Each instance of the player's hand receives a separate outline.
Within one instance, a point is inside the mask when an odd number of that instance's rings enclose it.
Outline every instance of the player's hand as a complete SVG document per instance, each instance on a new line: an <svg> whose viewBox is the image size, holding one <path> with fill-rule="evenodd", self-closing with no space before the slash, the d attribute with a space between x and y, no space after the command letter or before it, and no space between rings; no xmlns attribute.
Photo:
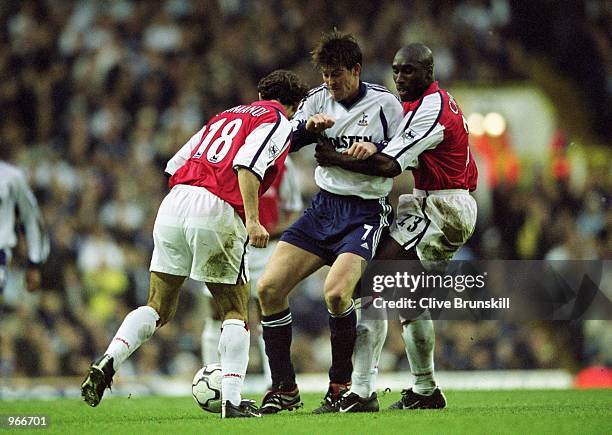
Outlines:
<svg viewBox="0 0 612 435"><path fill-rule="evenodd" d="M377 148L375 144L368 142L354 142L351 147L343 152L343 154L348 155L360 160L364 160L368 158L377 152Z"/></svg>
<svg viewBox="0 0 612 435"><path fill-rule="evenodd" d="M26 283L26 287L29 292L32 292L39 289L41 285L41 275L40 270L36 267L29 267L26 271L25 275Z"/></svg>
<svg viewBox="0 0 612 435"><path fill-rule="evenodd" d="M246 227L249 238L249 245L259 248L264 248L267 246L269 238L269 234L267 230L261 225L259 221L251 220L246 220Z"/></svg>
<svg viewBox="0 0 612 435"><path fill-rule="evenodd" d="M335 123L335 119L323 113L319 113L314 115L309 118L306 124L305 129L312 133L320 133L328 128L332 127Z"/></svg>

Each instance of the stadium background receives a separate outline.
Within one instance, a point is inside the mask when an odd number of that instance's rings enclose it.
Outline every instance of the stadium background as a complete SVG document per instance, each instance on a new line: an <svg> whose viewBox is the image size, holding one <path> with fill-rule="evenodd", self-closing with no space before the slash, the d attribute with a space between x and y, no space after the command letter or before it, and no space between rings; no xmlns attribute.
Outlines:
<svg viewBox="0 0 612 435"><path fill-rule="evenodd" d="M0 398L31 394L19 387L38 377L82 376L95 355L103 350L125 313L146 302L152 226L157 207L168 188L162 170L166 161L208 117L225 107L255 100L257 78L278 67L295 69L311 87L322 81L309 62L309 52L322 32L334 26L354 34L364 50L364 80L383 83L394 91L389 66L395 52L404 42L423 41L435 52L436 78L456 96L470 122L473 149L479 163L479 219L476 232L461 254L462 258L507 259L610 259L612 251L610 197L612 174L610 165L612 68L610 3L603 1L517 1L498 0L434 1L309 1L287 0L269 1L225 0L196 2L168 1L40 1L4 2L0 3L0 147L13 153L14 161L26 170L49 229L53 250L43 272L43 291L30 295L23 290L24 245L17 249L0 319ZM491 322L437 322L436 367L440 370L560 369L570 375L592 365L612 366L612 327L608 321L507 323ZM177 317L134 355L119 374L124 376L165 375L189 381L199 366L203 303L196 284L183 294ZM321 275L310 280L293 296L295 364L300 373L324 373L329 363L326 311L321 300ZM408 369L398 325L392 325L380 369L384 373ZM297 154L306 202L314 194L312 148ZM411 178L404 174L396 182L394 196L411 188ZM253 350L249 373L258 373L259 358Z"/></svg>

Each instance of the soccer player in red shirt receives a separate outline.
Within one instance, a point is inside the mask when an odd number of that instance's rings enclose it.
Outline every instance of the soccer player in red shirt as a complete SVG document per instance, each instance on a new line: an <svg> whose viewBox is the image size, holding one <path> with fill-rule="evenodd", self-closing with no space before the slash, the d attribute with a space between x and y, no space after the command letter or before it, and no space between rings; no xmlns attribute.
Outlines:
<svg viewBox="0 0 612 435"><path fill-rule="evenodd" d="M364 142L355 143L343 156L331 152L330 147L319 145L316 157L320 165L335 165L358 172L393 177L410 168L414 176L415 188L413 194L400 195L396 219L391 226L389 236L381 242L375 260L420 260L426 270L432 264L444 266L472 234L476 221L476 203L469 193L477 188L477 168L469 149L467 124L454 98L434 80L432 51L421 43L406 45L398 51L393 62L393 77L404 107L405 116L393 138L379 153L375 144ZM415 318L403 319L403 336L412 373L417 380L413 388L402 391L402 399L392 405L391 409L444 408L447 403L433 376L434 333L432 321L427 311ZM359 322L351 391L345 395L337 410L341 412L375 412L375 381L379 359L386 334L386 321Z"/></svg>
<svg viewBox="0 0 612 435"><path fill-rule="evenodd" d="M242 401L240 394L248 362L249 332L247 325L248 301L250 288L246 256L247 244L257 247L265 247L270 236L259 220L259 199L267 190L282 167L289 149L292 127L288 120L308 91L294 73L278 70L261 79L258 86L261 101L230 108L212 117L207 124L190 139L167 164L166 172L170 177L170 191L160 206L153 230L154 250L152 255L149 297L147 305L138 308L127 315L103 356L92 364L81 388L83 399L91 406L98 405L106 388L110 386L115 372L126 359L160 327L172 319L176 311L181 285L187 277L206 283L217 303L224 321L219 343L222 371L222 418L259 417L259 413L250 401Z"/></svg>

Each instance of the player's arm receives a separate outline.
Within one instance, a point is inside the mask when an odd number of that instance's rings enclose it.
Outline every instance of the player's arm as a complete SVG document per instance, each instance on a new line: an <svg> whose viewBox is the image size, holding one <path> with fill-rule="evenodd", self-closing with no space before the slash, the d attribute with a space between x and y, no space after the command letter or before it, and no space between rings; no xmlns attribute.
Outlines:
<svg viewBox="0 0 612 435"><path fill-rule="evenodd" d="M444 137L444 128L439 122L443 108L443 99L441 93L438 92L424 97L420 106L405 116L391 141L378 153L396 161L402 170L418 167L418 158L425 151L436 148L437 145L443 141Z"/></svg>
<svg viewBox="0 0 612 435"><path fill-rule="evenodd" d="M243 167L238 167L238 178L239 186L243 202L245 213L245 224L249 238L249 242L252 246L262 248L267 246L269 235L267 231L259 221L259 193L260 179L250 170Z"/></svg>
<svg viewBox="0 0 612 435"><path fill-rule="evenodd" d="M26 271L26 284L29 291L37 290L41 284L40 267L47 259L50 251L48 233L47 235L36 199L23 175L16 178L14 189L15 197L20 218L24 226L28 256L28 267Z"/></svg>
<svg viewBox="0 0 612 435"><path fill-rule="evenodd" d="M317 142L318 135L335 124L334 118L324 113L317 113L317 114L310 116L307 120L298 122L294 124L294 130L290 152L294 152L306 146Z"/></svg>
<svg viewBox="0 0 612 435"><path fill-rule="evenodd" d="M315 149L315 158L320 166L337 166L350 171L373 176L379 176L392 178L400 174L402 170L397 161L387 156L378 153L371 155L365 160L357 158L347 154L336 152L334 147L325 140L321 140ZM375 147L377 145L369 144Z"/></svg>
<svg viewBox="0 0 612 435"><path fill-rule="evenodd" d="M249 133L233 160L233 166L238 172L238 179L245 210L246 225L251 245L258 247L266 247L270 235L259 222L259 188L268 168L274 164L277 158L286 153L290 143L291 133L291 124L280 112L276 112L266 117L261 119L261 124Z"/></svg>
<svg viewBox="0 0 612 435"><path fill-rule="evenodd" d="M320 113L320 109L317 105L321 94L316 92L308 96L302 101L293 117L291 121L293 127L293 131L290 152L295 152L306 146L317 142L317 136L326 129L334 125L335 120L326 114Z"/></svg>

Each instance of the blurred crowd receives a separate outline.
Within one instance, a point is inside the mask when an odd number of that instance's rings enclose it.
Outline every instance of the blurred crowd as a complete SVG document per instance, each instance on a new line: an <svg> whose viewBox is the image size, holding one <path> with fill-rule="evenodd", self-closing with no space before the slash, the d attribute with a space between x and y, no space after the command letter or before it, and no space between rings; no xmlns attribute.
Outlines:
<svg viewBox="0 0 612 435"><path fill-rule="evenodd" d="M527 79L523 70L514 67L517 50L525 42L516 37L517 25L525 25L507 0L421 1L325 1L271 0L139 1L117 0L25 0L0 4L0 145L28 175L51 236L51 255L43 270L43 291L29 296L20 290L19 248L0 314L0 377L81 375L93 357L103 349L127 312L146 302L154 215L168 187L163 172L166 161L210 116L230 106L255 100L258 77L280 67L296 70L313 88L321 79L309 62L309 52L322 32L335 27L354 34L364 50L364 80L391 85L389 64L398 47L409 41L425 41L434 51L437 77L445 87L457 82L500 83ZM468 246L461 253L462 258L513 259L610 259L611 248L609 195L612 185L609 166L589 167L580 183L572 183L572 172L551 175L545 166L526 183L520 178L486 186L482 203L489 203ZM517 324L438 321L436 365L438 369L550 368L612 362L611 348L601 338L607 326L567 324L560 339L546 322ZM127 370L142 373L194 373L199 364L203 301L197 284L191 282L183 295L177 317L136 353ZM298 371L325 371L330 353L318 351L328 345L326 311L321 300L322 280L315 276L292 300L296 334L294 344ZM594 50L611 66L609 41L610 13L605 1L586 1L576 22L593 32ZM382 369L402 369L407 363L397 325L391 328ZM312 153L300 152L305 200L313 194ZM608 102L612 87L611 70L604 70L600 98Z"/></svg>

